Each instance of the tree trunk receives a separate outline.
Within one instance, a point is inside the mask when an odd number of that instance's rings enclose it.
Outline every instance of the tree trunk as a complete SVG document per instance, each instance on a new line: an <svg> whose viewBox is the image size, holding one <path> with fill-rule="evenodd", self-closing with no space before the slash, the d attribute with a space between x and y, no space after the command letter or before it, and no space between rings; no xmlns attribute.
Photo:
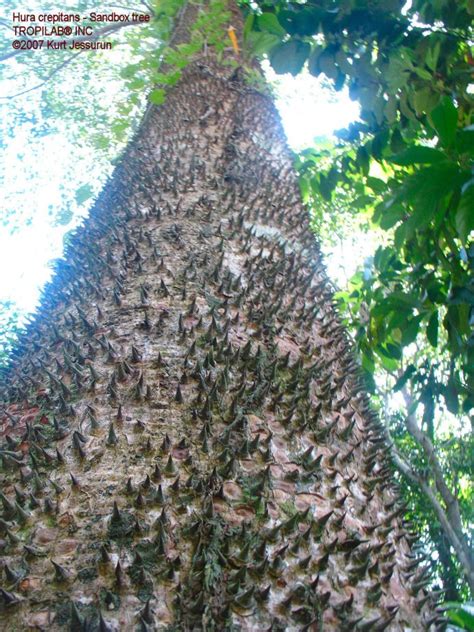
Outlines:
<svg viewBox="0 0 474 632"><path fill-rule="evenodd" d="M402 512L379 424L360 385L356 365L332 304L331 291L298 189L279 119L271 100L243 82L239 71L217 63L209 54L190 63L162 106L150 109L137 135L82 228L74 235L55 279L45 293L38 317L21 343L4 386L1 548L4 565L0 622L3 629L88 630L218 630L422 630L433 618L425 591L426 577L410 548L413 537L403 526Z"/></svg>

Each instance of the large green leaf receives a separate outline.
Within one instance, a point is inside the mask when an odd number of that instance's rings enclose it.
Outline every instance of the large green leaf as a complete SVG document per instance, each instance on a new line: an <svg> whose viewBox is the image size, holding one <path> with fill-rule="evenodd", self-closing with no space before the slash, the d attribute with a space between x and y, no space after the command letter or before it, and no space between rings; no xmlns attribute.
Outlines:
<svg viewBox="0 0 474 632"><path fill-rule="evenodd" d="M411 58L413 54L408 48L400 48L390 56L389 64L385 74L385 78L392 93L396 93L396 91L405 86L409 79L413 68L413 66Z"/></svg>
<svg viewBox="0 0 474 632"><path fill-rule="evenodd" d="M419 315L407 321L405 325L402 330L401 341L402 345L405 347L414 342L417 336L419 329L420 323L423 317L422 315Z"/></svg>
<svg viewBox="0 0 474 632"><path fill-rule="evenodd" d="M282 36L285 34L285 29L281 25L278 20L278 19L274 13L269 13L267 12L257 17L257 23L260 30L268 32L275 35Z"/></svg>
<svg viewBox="0 0 474 632"><path fill-rule="evenodd" d="M419 145L413 146L399 153L392 156L387 160L401 166L406 166L414 164L435 164L447 160L447 157L445 153L436 149L429 147Z"/></svg>
<svg viewBox="0 0 474 632"><path fill-rule="evenodd" d="M431 111L437 104L439 100L439 93L434 90L429 86L424 86L414 92L413 97L413 103L416 112L419 117L426 113ZM431 75L428 73L429 80L431 79ZM418 73L420 70L418 68Z"/></svg>
<svg viewBox="0 0 474 632"><path fill-rule="evenodd" d="M465 129L461 130L458 130L456 137L456 142L455 146L457 151L462 154L462 153L466 153L473 157L474 157L474 130Z"/></svg>
<svg viewBox="0 0 474 632"><path fill-rule="evenodd" d="M459 411L459 396L455 381L453 377L450 377L447 384L444 389L444 397L446 404L447 408L452 414L456 415Z"/></svg>
<svg viewBox="0 0 474 632"><path fill-rule="evenodd" d="M437 66L441 48L441 39L436 39L428 48L425 54L425 62L427 66L430 70L435 71Z"/></svg>
<svg viewBox="0 0 474 632"><path fill-rule="evenodd" d="M462 192L458 206L455 213L455 226L459 236L464 244L466 244L469 235L474 229L474 180L467 182Z"/></svg>
<svg viewBox="0 0 474 632"><path fill-rule="evenodd" d="M380 217L379 223L381 228L384 230L388 230L394 226L400 221L402 220L406 213L402 206L398 205L394 205L389 208L383 211Z"/></svg>
<svg viewBox="0 0 474 632"><path fill-rule="evenodd" d="M403 185L398 191L394 199L398 202L404 201L412 205L413 209L411 218L397 229L403 240L409 239L415 231L423 229L438 216L444 217L444 204L449 197L458 192L471 174L467 171L462 171L456 164L447 162L428 166L421 169L409 177L405 177Z"/></svg>
<svg viewBox="0 0 474 632"><path fill-rule="evenodd" d="M328 78L335 80L339 76L339 71L336 65L335 58L334 54L330 50L326 49L320 55L318 61L320 71L324 73Z"/></svg>
<svg viewBox="0 0 474 632"><path fill-rule="evenodd" d="M405 370L402 375L398 378L397 382L395 383L394 390L396 392L402 389L403 387L413 374L416 373L416 369L414 365L410 364Z"/></svg>
<svg viewBox="0 0 474 632"><path fill-rule="evenodd" d="M249 47L253 54L257 56L264 54L268 52L274 48L280 41L280 37L274 34L267 32L259 32L251 31L248 35L246 40Z"/></svg>
<svg viewBox="0 0 474 632"><path fill-rule="evenodd" d="M474 286L471 282L471 287L467 286L452 286L450 294L448 298L448 302L452 305L459 305L466 304L474 306Z"/></svg>
<svg viewBox="0 0 474 632"><path fill-rule="evenodd" d="M305 36L312 35L317 32L321 16L321 12L319 8L315 7L298 7L298 4L294 8L289 10L285 9L280 12L278 16L279 22L290 35L296 35Z"/></svg>
<svg viewBox="0 0 474 632"><path fill-rule="evenodd" d="M438 343L438 310L436 310L431 316L428 323L426 332L428 340L432 347L436 348Z"/></svg>
<svg viewBox="0 0 474 632"><path fill-rule="evenodd" d="M316 46L313 50L308 60L308 70L312 75L317 77L322 71L319 64L319 60L325 49L323 46Z"/></svg>
<svg viewBox="0 0 474 632"><path fill-rule="evenodd" d="M381 194L385 193L387 190L387 184L384 180L371 176L367 176L366 181L367 185L376 193Z"/></svg>
<svg viewBox="0 0 474 632"><path fill-rule="evenodd" d="M294 75L298 74L302 68L310 52L311 48L309 44L298 39L293 38L276 46L272 51L270 55L270 61L273 68L277 74L281 74L290 73Z"/></svg>
<svg viewBox="0 0 474 632"><path fill-rule="evenodd" d="M396 371L398 367L399 363L399 358L395 354L392 348L388 349L382 345L378 345L375 350L381 361L383 367L389 372Z"/></svg>
<svg viewBox="0 0 474 632"><path fill-rule="evenodd" d="M245 41L247 41L247 39L253 28L254 28L256 17L253 13L249 13L245 20L244 24L243 35Z"/></svg>
<svg viewBox="0 0 474 632"><path fill-rule="evenodd" d="M461 626L465 631L474 632L474 602L461 603L451 602L446 602L443 606L449 619L454 623Z"/></svg>
<svg viewBox="0 0 474 632"><path fill-rule="evenodd" d="M457 110L451 98L445 96L433 110L430 116L431 120L442 145L449 148L454 142L456 135L458 116Z"/></svg>
<svg viewBox="0 0 474 632"><path fill-rule="evenodd" d="M419 308L420 306L420 302L418 298L414 292L410 293L399 291L394 291L385 298L383 302L390 304L394 309Z"/></svg>

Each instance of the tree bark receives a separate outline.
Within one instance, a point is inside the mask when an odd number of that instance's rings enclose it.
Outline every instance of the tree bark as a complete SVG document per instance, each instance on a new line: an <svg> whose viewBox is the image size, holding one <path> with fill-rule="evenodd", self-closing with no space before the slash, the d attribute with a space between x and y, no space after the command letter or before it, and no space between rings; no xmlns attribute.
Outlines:
<svg viewBox="0 0 474 632"><path fill-rule="evenodd" d="M3 519L0 523L3 564L0 621L4 629L85 630L228 630L423 630L436 618L424 589L427 578L410 548L413 536L405 530L382 430L360 385L357 367L332 302L332 293L299 191L280 121L271 100L242 81L240 70L218 63L210 52L190 63L162 106L150 108L144 122L85 223L70 242L53 284L47 288L38 316L21 343L3 387L2 450Z"/></svg>

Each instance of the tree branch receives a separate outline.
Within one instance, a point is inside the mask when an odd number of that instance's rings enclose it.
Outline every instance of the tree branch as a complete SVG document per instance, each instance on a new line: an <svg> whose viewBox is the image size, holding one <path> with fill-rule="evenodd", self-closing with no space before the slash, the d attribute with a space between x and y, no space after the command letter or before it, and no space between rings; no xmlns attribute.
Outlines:
<svg viewBox="0 0 474 632"><path fill-rule="evenodd" d="M441 466L433 445L429 437L420 428L413 414L408 413L405 419L405 424L408 431L422 449L428 460L429 465L434 477L436 487L442 498L445 504L449 518L459 537L463 537L463 532L461 515L457 499L446 484ZM402 393L408 410L412 409L414 404L412 397L404 386Z"/></svg>
<svg viewBox="0 0 474 632"><path fill-rule="evenodd" d="M460 535L452 524L449 512L445 510L439 501L433 489L423 477L416 473L412 465L399 453L389 430L387 423L384 423L393 462L396 467L407 479L420 488L428 500L439 521L442 529L449 543L453 548L463 569L464 574L472 592L474 593L474 566L471 554L466 542L465 536L461 529ZM458 509L457 500L454 499Z"/></svg>
<svg viewBox="0 0 474 632"><path fill-rule="evenodd" d="M148 4L145 0L142 0L142 4L145 6L152 16L156 15L154 9L150 6L152 5Z"/></svg>
<svg viewBox="0 0 474 632"><path fill-rule="evenodd" d="M412 482L418 485L428 499L450 544L456 552L463 569L466 578L472 592L474 592L474 566L469 555L465 550L464 542L459 540L455 531L452 527L447 515L437 498L433 490L426 481L417 475L413 470L400 456L392 444L392 457L397 468Z"/></svg>

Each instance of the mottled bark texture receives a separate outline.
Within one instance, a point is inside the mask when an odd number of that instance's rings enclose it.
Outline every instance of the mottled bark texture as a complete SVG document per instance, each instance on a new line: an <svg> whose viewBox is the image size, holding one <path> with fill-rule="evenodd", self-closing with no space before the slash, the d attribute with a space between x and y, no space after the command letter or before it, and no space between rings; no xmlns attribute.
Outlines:
<svg viewBox="0 0 474 632"><path fill-rule="evenodd" d="M21 344L2 390L2 515L0 531L2 557L0 627L9 631L35 628L43 630L426 630L432 615L424 589L427 577L410 548L413 537L403 528L402 512L380 427L359 384L356 365L332 304L331 291L299 192L279 118L270 99L245 84L237 71L202 57L189 65L163 105L152 109L86 222L68 245L66 260L44 297L38 318Z"/></svg>

